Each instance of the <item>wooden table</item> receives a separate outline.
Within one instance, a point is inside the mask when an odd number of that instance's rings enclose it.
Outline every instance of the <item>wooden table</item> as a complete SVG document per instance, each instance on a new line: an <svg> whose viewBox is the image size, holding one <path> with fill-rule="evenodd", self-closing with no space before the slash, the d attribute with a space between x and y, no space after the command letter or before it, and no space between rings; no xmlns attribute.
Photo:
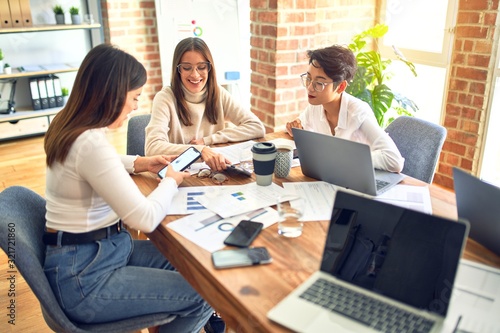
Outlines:
<svg viewBox="0 0 500 333"><path fill-rule="evenodd" d="M202 296L220 313L229 327L237 332L289 332L289 330L267 319L266 315L268 311L314 272L319 269L329 221L308 222L304 224L303 234L299 238L288 239L277 235L277 223L264 229L251 246L265 246L273 258L273 264L221 270L214 269L211 260L211 254L175 232L167 228L167 224L181 216L167 216L157 229L148 236L177 269ZM429 185L433 214L449 218L456 219L455 197L453 192L435 185ZM468 239L464 258L491 265L500 268L500 257L473 241ZM158 185L153 174L132 175L134 180L144 194L148 194ZM280 185L284 182L305 181L316 181L302 174L300 167L295 167L288 178L274 178L274 182ZM213 185L209 179L200 179L190 176L181 186L196 186ZM244 184L256 180L254 175L250 178L243 176L231 176L228 185ZM403 180L404 184L423 186L427 184L408 177ZM287 136L285 134L274 133L266 136L267 140Z"/></svg>

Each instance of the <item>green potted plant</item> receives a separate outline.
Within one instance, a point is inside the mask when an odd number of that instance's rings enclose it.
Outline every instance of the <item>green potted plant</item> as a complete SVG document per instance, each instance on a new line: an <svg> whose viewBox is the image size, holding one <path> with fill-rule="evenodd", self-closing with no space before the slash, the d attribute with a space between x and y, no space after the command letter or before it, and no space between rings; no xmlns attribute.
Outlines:
<svg viewBox="0 0 500 333"><path fill-rule="evenodd" d="M81 24L81 17L79 14L79 8L75 6L71 6L69 10L71 16L72 24Z"/></svg>
<svg viewBox="0 0 500 333"><path fill-rule="evenodd" d="M62 87L61 90L61 94L63 98L63 105L65 105L66 104L69 97L69 92L68 88L64 87Z"/></svg>
<svg viewBox="0 0 500 333"><path fill-rule="evenodd" d="M376 39L384 36L388 30L388 25L378 24L377 25L354 36L349 46L356 56L358 67L355 76L346 90L349 94L361 99L370 105L380 126L384 128L395 118L400 115L408 115L412 116L418 109L417 104L393 90L386 84L394 74L389 71L388 68L392 61L391 59L383 59L377 50L364 50L368 38ZM405 63L414 76L417 76L415 66L409 61L394 47L393 48L397 59Z"/></svg>
<svg viewBox="0 0 500 333"><path fill-rule="evenodd" d="M65 12L62 6L60 5L56 5L53 7L53 11L55 15L56 23L57 24L65 24Z"/></svg>
<svg viewBox="0 0 500 333"><path fill-rule="evenodd" d="M2 50L0 47L0 74L3 73L4 69L3 70L4 66L3 63L4 55Z"/></svg>
<svg viewBox="0 0 500 333"><path fill-rule="evenodd" d="M7 63L6 62L3 68L5 74L10 74L12 73L12 69L11 66Z"/></svg>

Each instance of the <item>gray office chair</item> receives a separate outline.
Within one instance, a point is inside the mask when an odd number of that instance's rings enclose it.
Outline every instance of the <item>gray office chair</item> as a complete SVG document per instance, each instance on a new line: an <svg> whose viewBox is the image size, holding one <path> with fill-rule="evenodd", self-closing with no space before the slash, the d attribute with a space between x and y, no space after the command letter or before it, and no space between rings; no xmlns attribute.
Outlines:
<svg viewBox="0 0 500 333"><path fill-rule="evenodd" d="M447 131L444 127L419 118L407 116L400 116L387 126L386 131L394 141L400 152L405 159L405 163L402 172L407 175L418 179L428 183L432 183L436 167L442 147L446 138Z"/></svg>
<svg viewBox="0 0 500 333"><path fill-rule="evenodd" d="M70 321L59 305L44 273L43 266L45 255L45 246L42 241L42 236L45 223L45 200L39 195L27 188L19 186L11 186L0 193L0 245L10 259L15 259L15 265L39 301L44 319L48 326L56 332L87 333L93 332L112 333L133 332L149 327L165 324L175 319L175 315L161 313L135 317L113 322L97 324L82 324Z"/></svg>
<svg viewBox="0 0 500 333"><path fill-rule="evenodd" d="M144 156L145 154L144 150L145 146L145 129L149 122L152 114L144 114L142 115L137 115L130 118L128 122L127 133L127 155L137 155Z"/></svg>

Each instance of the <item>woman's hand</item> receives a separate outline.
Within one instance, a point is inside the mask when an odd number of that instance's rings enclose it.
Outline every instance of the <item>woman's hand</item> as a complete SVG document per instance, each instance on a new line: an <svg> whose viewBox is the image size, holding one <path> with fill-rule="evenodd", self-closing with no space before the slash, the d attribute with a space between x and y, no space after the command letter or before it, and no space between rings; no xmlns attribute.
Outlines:
<svg viewBox="0 0 500 333"><path fill-rule="evenodd" d="M226 169L228 167L225 165L231 164L231 161L224 157L223 155L216 152L210 148L209 147L205 147L201 152L203 161L213 170L216 171L221 171Z"/></svg>
<svg viewBox="0 0 500 333"><path fill-rule="evenodd" d="M303 129L301 122L299 118L296 119L292 121L286 123L286 130L289 135L293 137L292 128L296 128Z"/></svg>
<svg viewBox="0 0 500 333"><path fill-rule="evenodd" d="M204 139L203 138L201 139L192 139L190 142L190 144L195 145L205 145Z"/></svg>
<svg viewBox="0 0 500 333"><path fill-rule="evenodd" d="M153 156L148 156L146 157L140 156L135 160L134 165L134 171L137 173L142 172L149 171L156 174L164 167L177 157L176 155L157 155Z"/></svg>
<svg viewBox="0 0 500 333"><path fill-rule="evenodd" d="M174 170L173 166L169 165L167 168L166 177L170 177L174 179L176 181L177 185L180 185L183 181L185 178L190 177L190 173L187 171L183 171L179 172Z"/></svg>

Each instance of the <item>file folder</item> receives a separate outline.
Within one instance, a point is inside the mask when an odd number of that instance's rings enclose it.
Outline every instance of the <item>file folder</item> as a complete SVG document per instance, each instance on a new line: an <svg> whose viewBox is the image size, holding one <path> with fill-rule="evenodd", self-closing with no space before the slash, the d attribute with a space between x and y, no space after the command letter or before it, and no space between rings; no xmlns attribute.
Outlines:
<svg viewBox="0 0 500 333"><path fill-rule="evenodd" d="M8 0L10 9L10 13L11 17L12 27L17 28L15 27L21 28L23 27L23 23L19 0Z"/></svg>
<svg viewBox="0 0 500 333"><path fill-rule="evenodd" d="M56 106L59 107L64 106L64 104L62 94L62 90L60 81L59 77L55 76L52 77L53 82L54 92L55 92Z"/></svg>
<svg viewBox="0 0 500 333"><path fill-rule="evenodd" d="M1 28L11 28L12 26L11 17L10 13L9 0L0 0L0 20L1 20L0 24Z"/></svg>
<svg viewBox="0 0 500 333"><path fill-rule="evenodd" d="M45 80L44 78L38 78L37 80L39 93L41 105L42 110L43 109L45 109L49 108L48 96L47 91Z"/></svg>
<svg viewBox="0 0 500 333"><path fill-rule="evenodd" d="M56 100L54 87L53 83L53 79L49 76L45 78L45 82L47 93L48 103L48 107L51 108L55 108L56 106Z"/></svg>
<svg viewBox="0 0 500 333"><path fill-rule="evenodd" d="M31 27L33 26L31 10L30 5L30 0L19 0L20 7L23 25L25 27Z"/></svg>
<svg viewBox="0 0 500 333"><path fill-rule="evenodd" d="M30 82L29 80L31 94L32 104L33 110L40 110L41 108L41 104L38 87L38 83L37 79L30 79Z"/></svg>

